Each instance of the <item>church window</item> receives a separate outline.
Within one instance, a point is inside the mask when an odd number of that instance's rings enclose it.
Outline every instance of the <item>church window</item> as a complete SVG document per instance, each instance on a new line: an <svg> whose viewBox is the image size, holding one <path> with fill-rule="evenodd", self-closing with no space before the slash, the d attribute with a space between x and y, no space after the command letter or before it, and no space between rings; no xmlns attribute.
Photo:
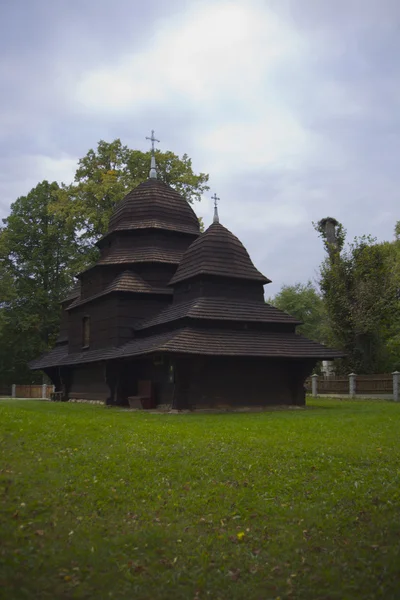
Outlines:
<svg viewBox="0 0 400 600"><path fill-rule="evenodd" d="M89 316L85 316L82 320L82 345L85 349L85 347L89 347L90 341L90 318Z"/></svg>

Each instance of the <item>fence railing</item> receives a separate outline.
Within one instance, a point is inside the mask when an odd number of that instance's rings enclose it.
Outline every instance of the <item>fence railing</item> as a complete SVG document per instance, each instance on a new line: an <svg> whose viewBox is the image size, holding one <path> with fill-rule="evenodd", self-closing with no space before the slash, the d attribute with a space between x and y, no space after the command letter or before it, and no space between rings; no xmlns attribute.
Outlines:
<svg viewBox="0 0 400 600"><path fill-rule="evenodd" d="M318 392L321 393L347 394L349 391L349 382L348 378L344 378L336 378L332 380L328 379L323 379L325 378L318 379Z"/></svg>
<svg viewBox="0 0 400 600"><path fill-rule="evenodd" d="M11 397L16 398L46 398L50 399L50 395L55 390L54 386L45 384L41 385L23 385L13 384L11 391Z"/></svg>
<svg viewBox="0 0 400 600"><path fill-rule="evenodd" d="M306 382L306 388L313 396L317 396L321 394L348 395L353 397L356 395L391 395L395 401L399 401L399 387L400 373L397 371L391 374L358 375L352 373L345 377L336 377L334 376L326 377L315 375L311 376Z"/></svg>

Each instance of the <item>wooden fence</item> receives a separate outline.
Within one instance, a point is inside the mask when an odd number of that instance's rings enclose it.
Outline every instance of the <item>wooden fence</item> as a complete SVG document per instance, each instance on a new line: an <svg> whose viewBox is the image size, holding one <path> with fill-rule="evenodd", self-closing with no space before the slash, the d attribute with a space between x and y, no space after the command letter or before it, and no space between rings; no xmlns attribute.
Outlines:
<svg viewBox="0 0 400 600"><path fill-rule="evenodd" d="M12 386L10 385L6 385L0 384L0 396L6 397L10 397L12 393Z"/></svg>
<svg viewBox="0 0 400 600"><path fill-rule="evenodd" d="M13 393L13 397L20 398L50 398L50 394L54 391L54 386L48 385L15 385L15 393Z"/></svg>
<svg viewBox="0 0 400 600"><path fill-rule="evenodd" d="M334 377L336 376L325 377L321 376L315 377L315 382L317 394L325 394L346 395L351 394L351 387L350 380L353 379L355 387L355 395L390 395L394 394L394 381L397 374L352 375L345 377ZM306 380L306 388L308 392L312 393L312 376Z"/></svg>
<svg viewBox="0 0 400 600"><path fill-rule="evenodd" d="M318 385L318 393L323 394L333 393L334 394L349 394L349 377L339 377L334 379L330 379L321 377L317 379Z"/></svg>
<svg viewBox="0 0 400 600"><path fill-rule="evenodd" d="M370 394L393 394L393 374L383 374L381 375L365 375L356 377L356 393L361 394L365 393Z"/></svg>

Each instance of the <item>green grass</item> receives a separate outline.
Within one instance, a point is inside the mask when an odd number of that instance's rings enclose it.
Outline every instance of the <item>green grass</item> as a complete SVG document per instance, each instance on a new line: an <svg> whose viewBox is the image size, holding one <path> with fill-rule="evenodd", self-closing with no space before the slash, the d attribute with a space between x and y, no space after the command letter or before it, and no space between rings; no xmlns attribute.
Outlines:
<svg viewBox="0 0 400 600"><path fill-rule="evenodd" d="M0 597L9 600L30 599L203 600L247 600L290 599L318 600L391 599L400 598L400 406L392 402L322 400L309 401L309 409L252 413L161 415L127 411L92 405L0 400Z"/></svg>

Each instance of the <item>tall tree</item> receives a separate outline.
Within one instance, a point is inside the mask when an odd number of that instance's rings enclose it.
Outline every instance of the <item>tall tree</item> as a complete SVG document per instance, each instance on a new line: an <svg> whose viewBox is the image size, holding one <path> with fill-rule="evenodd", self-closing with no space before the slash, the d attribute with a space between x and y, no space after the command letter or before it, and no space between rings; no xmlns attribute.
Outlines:
<svg viewBox="0 0 400 600"><path fill-rule="evenodd" d="M73 222L76 228L81 231L83 239L90 245L107 230L108 222L112 212L118 202L132 189L148 178L151 153L131 150L117 139L110 143L99 141L96 151L92 149L79 161L74 183L61 189L58 209L69 222ZM191 203L201 198L201 194L208 189L208 175L201 173L197 175L193 172L191 159L185 154L180 158L171 151L164 152L156 151L157 170L159 179L170 185L180 193Z"/></svg>
<svg viewBox="0 0 400 600"><path fill-rule="evenodd" d="M296 330L311 339L321 342L325 342L327 335L326 326L327 328L325 308L323 300L320 295L310 281L305 284L297 283L293 285L284 285L276 296L267 300L267 302L299 319L303 324Z"/></svg>
<svg viewBox="0 0 400 600"><path fill-rule="evenodd" d="M327 251L327 256L320 269L320 286L326 306L332 338L328 341L347 352L347 358L342 361L343 370L347 371L352 370L359 373L371 373L389 369L395 367L398 360L395 353L388 350L388 339L394 336L393 329L400 307L398 293L400 286L397 252L397 243L379 243L369 236L358 237L346 247L344 245L346 233L342 225L333 219L327 218L315 225L323 240Z"/></svg>
<svg viewBox="0 0 400 600"><path fill-rule="evenodd" d="M71 284L73 276L83 263L83 256L73 227L67 224L56 214L54 207L58 200L59 185L43 181L36 186L28 195L18 198L11 208L11 215L3 220L4 226L0 233L0 275L2 287L0 330L0 364L4 367L0 377L8 383L13 381L30 380L32 376L25 363L53 343L58 331L60 311L59 302Z"/></svg>
<svg viewBox="0 0 400 600"><path fill-rule="evenodd" d="M397 221L395 227L395 237L396 241L400 241L400 221Z"/></svg>

